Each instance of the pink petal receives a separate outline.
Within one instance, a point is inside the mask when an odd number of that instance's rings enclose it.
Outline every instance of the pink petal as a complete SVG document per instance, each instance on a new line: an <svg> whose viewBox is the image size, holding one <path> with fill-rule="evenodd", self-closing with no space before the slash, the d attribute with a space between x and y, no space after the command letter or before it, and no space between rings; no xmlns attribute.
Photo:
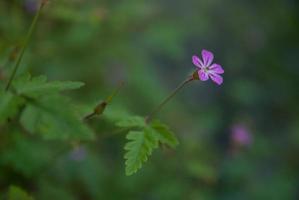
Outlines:
<svg viewBox="0 0 299 200"><path fill-rule="evenodd" d="M203 62L204 66L210 66L210 65L212 62L214 58L214 56L212 52L206 50L202 50L202 54Z"/></svg>
<svg viewBox="0 0 299 200"><path fill-rule="evenodd" d="M192 60L194 65L200 68L204 67L203 66L203 62L201 60L198 56L194 55L193 57L192 55Z"/></svg>
<svg viewBox="0 0 299 200"><path fill-rule="evenodd" d="M209 79L208 73L203 70L198 70L198 74L201 81L205 81Z"/></svg>
<svg viewBox="0 0 299 200"><path fill-rule="evenodd" d="M216 84L221 85L223 82L223 78L219 75L215 73L210 73L209 75L210 77Z"/></svg>
<svg viewBox="0 0 299 200"><path fill-rule="evenodd" d="M213 72L211 73L223 74L224 72L223 68L218 64L213 64L209 67L209 71Z"/></svg>

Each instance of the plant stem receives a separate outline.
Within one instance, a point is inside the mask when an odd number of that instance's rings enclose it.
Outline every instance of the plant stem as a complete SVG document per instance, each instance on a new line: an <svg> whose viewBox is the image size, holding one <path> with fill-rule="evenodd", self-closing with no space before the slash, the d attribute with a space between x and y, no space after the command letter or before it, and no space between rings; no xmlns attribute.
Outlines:
<svg viewBox="0 0 299 200"><path fill-rule="evenodd" d="M119 93L120 89L124 86L124 82L122 81L121 81L118 86L113 92L110 96L107 97L105 101L107 104L111 102L114 96L115 96Z"/></svg>
<svg viewBox="0 0 299 200"><path fill-rule="evenodd" d="M30 26L29 30L27 34L23 45L19 56L18 57L14 67L11 75L10 76L9 80L6 86L5 91L8 91L19 67L25 51L28 45L33 33L35 27L38 19L40 15L41 11L44 6L44 3L42 3L39 8L36 14L35 15L33 20Z"/></svg>
<svg viewBox="0 0 299 200"><path fill-rule="evenodd" d="M195 77L191 76L184 81L172 91L170 95L167 97L146 117L145 120L146 123L150 122L150 121L155 114L160 111L165 104L168 103L169 100L173 97L188 83L194 80L194 78Z"/></svg>

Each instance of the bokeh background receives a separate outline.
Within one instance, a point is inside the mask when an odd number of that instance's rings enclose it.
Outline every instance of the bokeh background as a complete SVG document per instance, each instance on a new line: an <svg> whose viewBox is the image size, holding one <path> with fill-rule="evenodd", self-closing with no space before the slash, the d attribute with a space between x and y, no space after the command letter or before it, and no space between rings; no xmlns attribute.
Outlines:
<svg viewBox="0 0 299 200"><path fill-rule="evenodd" d="M12 146L0 149L0 194L5 194L9 186L14 185L24 189L36 199L50 200L93 199L123 199L168 200L183 199L200 200L225 199L276 200L299 199L299 118L298 93L299 75L298 63L299 49L299 2L295 0L238 0L183 0L148 1L144 0L50 0L43 12L19 71L28 71L35 75L44 74L51 80L77 80L85 82L86 86L80 90L68 93L79 104L91 106L111 93L119 81L125 80L125 86L107 109L107 112L127 112L145 117L173 88L195 69L190 59L194 53L200 55L202 48L214 52L215 62L222 65L225 70L223 85L218 86L211 82L192 82L156 116L169 125L179 138L180 144L176 150L165 148L161 151L157 150L137 174L127 177L124 172L123 148L126 133L113 135L115 128L102 118L95 118L97 141L92 143L73 146L57 141L32 140L23 135L13 138ZM12 66L9 56L24 38L37 8L38 0L0 0L0 51L1 79L5 80ZM0 133L1 138L13 132Z"/></svg>

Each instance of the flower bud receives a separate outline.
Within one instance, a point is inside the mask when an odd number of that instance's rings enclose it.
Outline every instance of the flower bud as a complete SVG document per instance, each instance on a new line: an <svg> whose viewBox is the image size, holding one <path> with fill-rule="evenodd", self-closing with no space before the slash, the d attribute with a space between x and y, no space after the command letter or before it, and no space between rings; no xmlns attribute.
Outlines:
<svg viewBox="0 0 299 200"><path fill-rule="evenodd" d="M107 103L108 102L104 101L102 102L95 107L94 112L96 115L99 115L103 113L107 105Z"/></svg>
<svg viewBox="0 0 299 200"><path fill-rule="evenodd" d="M199 78L198 71L196 71L192 74L193 80L199 80Z"/></svg>

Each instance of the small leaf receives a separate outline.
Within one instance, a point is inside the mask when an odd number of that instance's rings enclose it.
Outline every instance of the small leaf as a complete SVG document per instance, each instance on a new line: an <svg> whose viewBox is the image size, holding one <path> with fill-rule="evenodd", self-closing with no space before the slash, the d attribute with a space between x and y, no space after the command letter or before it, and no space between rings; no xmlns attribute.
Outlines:
<svg viewBox="0 0 299 200"><path fill-rule="evenodd" d="M47 80L46 76L42 76L34 77L32 78L30 74L26 74L17 79L13 82L13 85L16 90L17 93L20 94L26 95L32 97L37 97L43 94L47 94L60 91L77 89L83 86L85 84L81 82L65 81L57 81L47 82Z"/></svg>
<svg viewBox="0 0 299 200"><path fill-rule="evenodd" d="M128 151L127 152L124 157L126 160L125 164L126 166L126 175L128 176L133 174L138 171L137 170L141 168L143 163L147 161L149 156L152 154L153 149L157 148L158 147L158 143L157 139L150 128L146 128L142 131L130 131L127 136L127 139L130 141L125 145L124 149Z"/></svg>
<svg viewBox="0 0 299 200"><path fill-rule="evenodd" d="M16 186L10 186L8 193L8 200L33 200L33 196L32 198L31 196L27 194L27 192L20 188Z"/></svg>
<svg viewBox="0 0 299 200"><path fill-rule="evenodd" d="M23 99L8 92L0 91L0 124L2 124L6 120L11 117L12 117L17 114L19 108L22 104L24 102Z"/></svg>
<svg viewBox="0 0 299 200"><path fill-rule="evenodd" d="M132 117L127 117L117 122L116 124L118 127L127 128L134 128L134 127L138 128L142 128L146 126L146 124L144 118L137 116L130 116Z"/></svg>
<svg viewBox="0 0 299 200"><path fill-rule="evenodd" d="M93 133L76 113L75 108L68 99L62 96L58 96L54 95L56 96L52 96L41 98L33 102L28 106L26 108L22 114L21 118L21 122L26 129L31 132L40 134L46 139L55 139L66 140L70 139L89 140L95 138Z"/></svg>
<svg viewBox="0 0 299 200"><path fill-rule="evenodd" d="M175 148L179 143L175 135L172 131L170 131L169 127L161 123L161 122L156 121L152 123L151 126L155 131L156 134L159 139L159 143L160 142L163 144L169 145L170 147Z"/></svg>

